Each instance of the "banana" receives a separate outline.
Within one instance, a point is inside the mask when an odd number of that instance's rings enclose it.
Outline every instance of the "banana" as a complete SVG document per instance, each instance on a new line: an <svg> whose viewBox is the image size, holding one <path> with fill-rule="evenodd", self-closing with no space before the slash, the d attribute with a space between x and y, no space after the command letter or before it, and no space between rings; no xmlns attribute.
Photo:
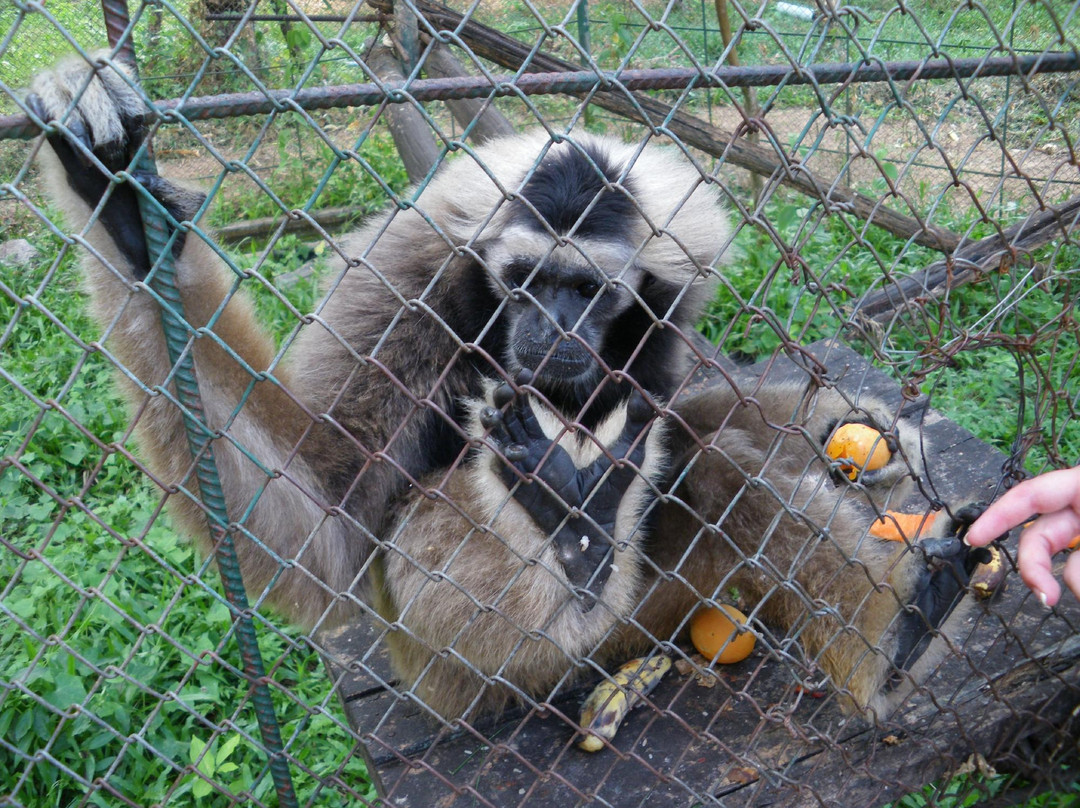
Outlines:
<svg viewBox="0 0 1080 808"><path fill-rule="evenodd" d="M1008 571L1005 564L1004 555L998 547L991 544L988 548L991 554L990 560L977 566L968 581L976 596L981 599L990 598L1000 587Z"/></svg>
<svg viewBox="0 0 1080 808"><path fill-rule="evenodd" d="M604 742L612 740L625 716L652 691L672 666L672 659L665 655L633 659L620 667L613 675L596 686L583 705L579 722L586 735L577 745L585 751L594 752L604 748Z"/></svg>

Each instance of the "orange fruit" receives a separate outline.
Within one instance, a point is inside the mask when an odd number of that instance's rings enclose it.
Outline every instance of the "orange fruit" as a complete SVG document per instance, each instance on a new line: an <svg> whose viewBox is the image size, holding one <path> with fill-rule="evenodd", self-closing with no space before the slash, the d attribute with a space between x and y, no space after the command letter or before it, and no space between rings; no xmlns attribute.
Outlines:
<svg viewBox="0 0 1080 808"><path fill-rule="evenodd" d="M706 658L724 664L731 664L747 659L756 644L756 636L749 631L737 632L737 625L745 626L747 622L746 615L732 606L724 605L719 609L712 607L705 607L698 610L691 619L690 632L691 640L695 648Z"/></svg>
<svg viewBox="0 0 1080 808"><path fill-rule="evenodd" d="M915 541L921 538L924 533L928 533L938 516L938 512L907 514L889 510L885 512L885 516L872 523L869 533L878 538L895 541Z"/></svg>
<svg viewBox="0 0 1080 808"><path fill-rule="evenodd" d="M891 453L882 434L872 427L857 423L849 423L837 428L826 448L827 455L834 459L844 461L840 468L854 481L861 471L876 470L887 464L891 458Z"/></svg>

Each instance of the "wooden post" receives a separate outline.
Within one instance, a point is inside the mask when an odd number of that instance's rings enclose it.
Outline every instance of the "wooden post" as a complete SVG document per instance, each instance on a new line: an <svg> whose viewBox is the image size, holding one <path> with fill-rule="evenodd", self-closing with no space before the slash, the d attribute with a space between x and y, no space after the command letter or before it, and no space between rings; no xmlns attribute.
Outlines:
<svg viewBox="0 0 1080 808"><path fill-rule="evenodd" d="M512 123L495 107L493 99L458 99L445 102L457 122L464 128L472 127L470 131L470 139L475 143L482 143L490 139L514 134L516 130ZM435 41L428 49L425 57L424 68L427 75L432 78L455 77L468 75L466 68L453 54L449 48Z"/></svg>

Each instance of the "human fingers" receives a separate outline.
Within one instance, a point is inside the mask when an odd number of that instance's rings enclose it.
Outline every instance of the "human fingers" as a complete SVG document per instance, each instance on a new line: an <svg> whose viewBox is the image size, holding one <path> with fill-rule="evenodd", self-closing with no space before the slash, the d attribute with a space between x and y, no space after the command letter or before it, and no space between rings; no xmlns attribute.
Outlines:
<svg viewBox="0 0 1080 808"><path fill-rule="evenodd" d="M1067 509L1080 519L1080 467L1046 473L1020 483L987 508L980 518L974 522L964 538L966 542L975 546L985 545L1007 531L1031 518L1032 514L1048 514Z"/></svg>
<svg viewBox="0 0 1080 808"><path fill-rule="evenodd" d="M1017 552L1017 561L1021 577L1025 583L1040 599L1044 605L1051 606L1057 602L1061 593L1060 587L1052 572L1052 555L1065 548L1080 527L1080 515L1066 510L1053 513L1040 516L1024 529L1019 541Z"/></svg>

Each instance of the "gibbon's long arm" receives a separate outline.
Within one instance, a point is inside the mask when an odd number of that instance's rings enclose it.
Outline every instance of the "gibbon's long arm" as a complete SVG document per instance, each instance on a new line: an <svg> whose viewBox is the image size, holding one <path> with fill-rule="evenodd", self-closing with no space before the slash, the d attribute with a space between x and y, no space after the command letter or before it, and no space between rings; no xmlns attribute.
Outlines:
<svg viewBox="0 0 1080 808"><path fill-rule="evenodd" d="M659 567L684 574L689 587L674 586L651 592L642 619L661 634L671 625L669 615L730 587L736 588L763 621L800 638L810 678L815 669L825 672L858 709L885 714L933 670L947 650L947 636L962 623L961 598L971 572L983 555L970 552L958 537L966 525L965 512L935 521L937 537L914 543L883 541L867 534L877 514L867 501L868 495L878 508L899 507L909 495L915 475L921 473L919 430L871 396L861 395L856 408L835 389L810 390L804 385L764 386L751 397L741 397L725 386L715 387L675 407L689 433L673 434L673 466L683 473L661 510L656 533L679 538L656 559ZM886 466L854 483L830 464L823 451L836 427L853 422L874 424L898 448Z"/></svg>
<svg viewBox="0 0 1080 808"><path fill-rule="evenodd" d="M222 436L213 442L230 516L241 523L237 546L249 591L257 595L278 576L271 600L306 625L316 622L339 592L347 592L360 563L346 538L349 527L326 513L333 502L302 452L305 435L318 428L319 404L295 400L293 391L301 388L286 366L264 376L276 358L273 342L257 322L248 298L236 289L235 278L206 244L192 234L178 234L174 242L177 280L188 324L203 331L192 342L194 362L201 389L207 426ZM51 135L38 157L52 197L61 207L73 232L82 232L90 249L82 262L96 320L107 330L105 346L123 372L116 375L136 411L146 401L136 429L140 450L157 481L168 489L188 482L192 463L180 410L168 397L152 392L165 383L171 368L163 337L159 304L141 283L151 269L133 186L113 180L115 173L126 170L143 136L143 101L125 78L109 66L92 73L85 61L74 60L36 78L27 102L40 118L66 128ZM190 220L202 202L202 195L182 190L158 176L136 173L132 178L159 201L176 221ZM184 494L173 494L169 506L184 532L207 543L207 521L199 506Z"/></svg>

